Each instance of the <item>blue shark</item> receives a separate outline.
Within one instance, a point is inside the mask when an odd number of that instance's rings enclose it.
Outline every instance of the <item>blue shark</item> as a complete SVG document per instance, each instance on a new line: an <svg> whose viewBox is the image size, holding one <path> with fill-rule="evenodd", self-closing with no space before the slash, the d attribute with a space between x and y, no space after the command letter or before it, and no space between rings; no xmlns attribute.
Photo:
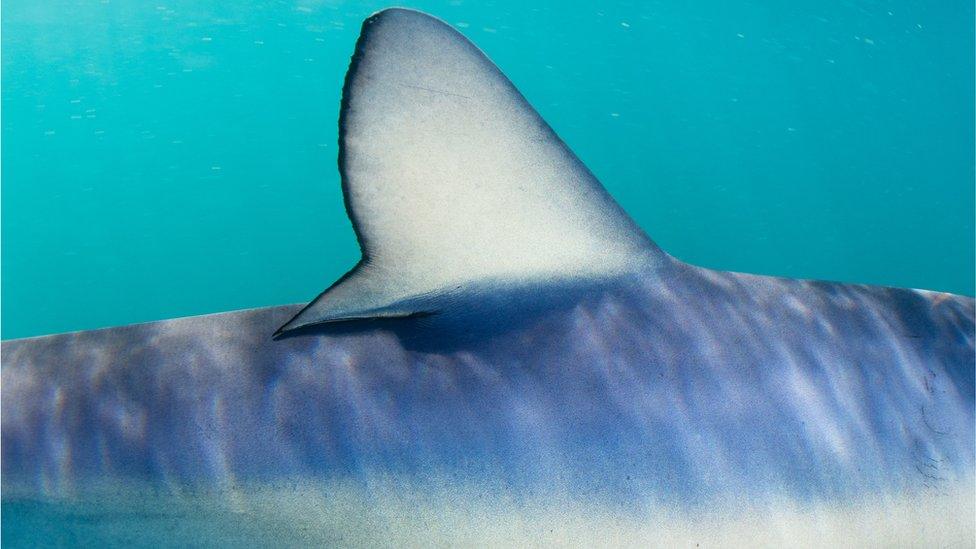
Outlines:
<svg viewBox="0 0 976 549"><path fill-rule="evenodd" d="M2 485L4 533L58 523L57 542L97 545L667 545L971 545L975 544L974 299L937 292L778 278L710 270L682 263L655 246L484 53L447 24L420 12L390 8L365 20L344 86L340 118L340 168L346 205L362 250L362 261L309 304L265 308L9 341L2 343ZM36 511L34 522L22 525L14 518L26 508Z"/></svg>

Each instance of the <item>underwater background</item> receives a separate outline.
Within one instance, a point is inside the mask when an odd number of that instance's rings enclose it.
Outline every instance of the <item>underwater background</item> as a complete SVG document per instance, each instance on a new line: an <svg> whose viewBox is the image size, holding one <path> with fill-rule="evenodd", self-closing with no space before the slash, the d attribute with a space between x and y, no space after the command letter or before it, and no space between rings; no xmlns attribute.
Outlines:
<svg viewBox="0 0 976 549"><path fill-rule="evenodd" d="M673 256L706 267L767 274L974 293L974 34L972 2L705 1L699 2L401 2L451 22L485 51L655 241ZM336 165L337 119L342 82L362 20L386 2L274 1L9 0L2 11L2 332L5 339L310 300L358 261L358 247L344 210Z"/></svg>

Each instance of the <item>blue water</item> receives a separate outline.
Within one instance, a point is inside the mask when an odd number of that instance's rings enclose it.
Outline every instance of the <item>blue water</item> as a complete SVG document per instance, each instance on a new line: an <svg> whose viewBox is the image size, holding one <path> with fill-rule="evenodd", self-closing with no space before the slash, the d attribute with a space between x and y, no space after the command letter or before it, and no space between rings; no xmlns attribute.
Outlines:
<svg viewBox="0 0 976 549"><path fill-rule="evenodd" d="M974 295L973 3L969 2L736 2L709 0L702 2L531 3L523 2L408 2L452 23L486 51L658 244L685 261L716 268L789 276L926 288ZM385 4L372 2L31 1L13 0L2 5L2 333L3 339L309 300L359 259L355 239L343 209L336 165L336 123L341 83L362 19Z"/></svg>

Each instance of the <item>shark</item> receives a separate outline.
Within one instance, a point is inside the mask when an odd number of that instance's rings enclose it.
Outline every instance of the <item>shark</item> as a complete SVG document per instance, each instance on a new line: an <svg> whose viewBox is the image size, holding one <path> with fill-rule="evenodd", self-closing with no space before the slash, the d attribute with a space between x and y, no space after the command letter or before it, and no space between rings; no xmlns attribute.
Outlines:
<svg viewBox="0 0 976 549"><path fill-rule="evenodd" d="M968 546L975 543L974 299L938 292L779 278L702 269L669 256L644 233L486 55L450 25L418 11L393 8L366 18L342 89L339 166L345 203L363 254L360 262L307 306L287 305L2 342L2 496L4 543L28 540L87 545L301 545L864 546Z"/></svg>

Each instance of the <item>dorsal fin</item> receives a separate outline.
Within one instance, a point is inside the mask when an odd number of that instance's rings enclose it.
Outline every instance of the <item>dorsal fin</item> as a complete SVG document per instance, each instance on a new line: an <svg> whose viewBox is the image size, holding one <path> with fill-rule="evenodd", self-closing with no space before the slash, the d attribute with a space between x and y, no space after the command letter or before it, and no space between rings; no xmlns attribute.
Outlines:
<svg viewBox="0 0 976 549"><path fill-rule="evenodd" d="M415 11L389 8L366 19L345 81L340 118L340 169L346 205L362 250L361 262L290 321L278 333L321 323L366 318L408 316L437 311L437 297L475 285L530 284L607 277L632 271L662 254L489 59L477 47L444 22Z"/></svg>

